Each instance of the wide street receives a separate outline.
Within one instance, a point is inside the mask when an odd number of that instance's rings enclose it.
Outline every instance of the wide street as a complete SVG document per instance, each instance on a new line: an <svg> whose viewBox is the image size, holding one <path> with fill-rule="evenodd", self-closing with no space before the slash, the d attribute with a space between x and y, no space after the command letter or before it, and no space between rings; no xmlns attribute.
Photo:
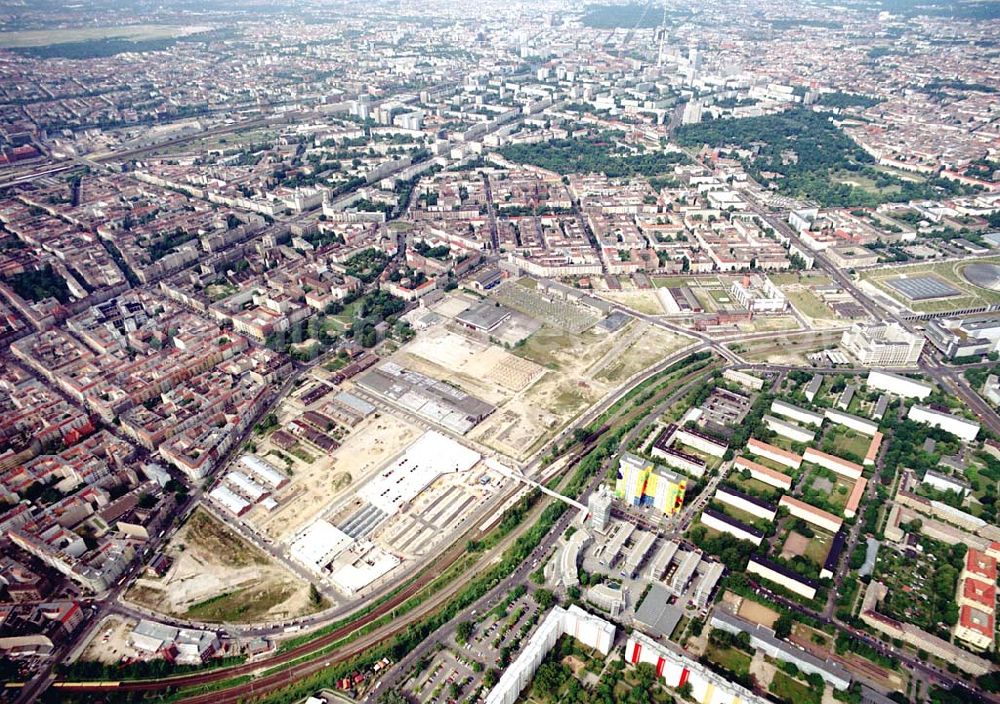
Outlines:
<svg viewBox="0 0 1000 704"><path fill-rule="evenodd" d="M811 334L800 315L797 319L802 329L785 333L761 332L714 335L690 329L665 316L644 313L618 302L610 310L691 339L690 344L619 384L616 389L567 425L519 467L526 478L552 479L542 471L543 459L562 447L575 431L586 428L640 383L695 352L710 351L728 368L782 375L798 367L748 361L730 347L734 344ZM217 626L164 616L122 601L122 596L146 563L167 542L195 507L203 504L205 486L195 486L174 514L173 527L151 539L142 555L110 591L86 603L90 614L85 627L76 633L23 688L17 702L28 704L54 681L54 663L78 655L106 616L113 614L134 618L152 618L171 625L210 628ZM422 643L383 675L378 687L367 695L365 700L375 702L379 694L400 684L412 664L453 635L455 626L476 611L483 611L518 584L527 586L531 563L547 555L577 514L567 510L518 569L453 618L437 636ZM228 636L278 638L289 626L306 631L326 626L365 609L365 604L385 597L396 585L386 584L364 595L363 601L341 602L319 614L279 622L226 627ZM1000 435L1000 416L965 382L960 369L943 365L931 350L926 350L917 367L967 404L990 430ZM913 331L916 323L881 309L846 273L817 252L815 265L846 291L873 317L892 320ZM287 551L256 533L250 526L205 504L211 513L305 581L312 576L288 558ZM712 477L700 496L673 519L651 527L642 516L620 513L679 540L697 514L707 503L722 474ZM774 212L753 198L760 188L751 182L745 192L750 195L751 211L788 241L805 251L805 246L787 222L787 212ZM620 443L620 450L642 435L662 413L705 377L701 374L678 387L648 412ZM281 657L264 660L259 664L176 679L176 685L215 681L292 659ZM233 701L250 693L250 687L277 689L291 673L223 690L213 702ZM258 415L258 419L276 407L305 373L321 359L297 366ZM910 667L945 684L966 683L962 678L934 669L914 658L892 651ZM294 676L303 676L326 665L309 656L330 642L321 638L313 645L295 653L308 661L294 666ZM820 613L808 612L855 636L871 639L833 618L834 602L832 595ZM29 169L12 177L8 184L48 176L64 167L56 165ZM495 213L488 178L485 182L492 251L498 251ZM247 440L255 423L250 423L218 465L223 472ZM142 156L149 148L137 147L128 151L86 159L87 166L99 168L103 159ZM480 510L473 523L477 525L517 492L517 486ZM429 614L429 605L406 614L393 623L392 633ZM850 531L845 557L863 536L857 524ZM586 497L604 478L603 469L590 479L581 497ZM395 407L391 408L424 429L431 427L428 422ZM222 135L238 128L230 124L195 136ZM455 591L450 589L437 596L431 605L439 606ZM861 372L865 369L842 367L818 372ZM501 553L494 548L478 564L483 565ZM440 556L429 556L415 571L435 563ZM240 124L240 128L269 123L268 118ZM344 657L347 648L329 655L330 662ZM461 554L456 543L444 551L457 557ZM369 396L367 400L388 411L386 403ZM329 596L336 598L328 584L316 585ZM874 498L874 481L868 486L867 499ZM496 454L484 446L476 447L486 455ZM581 224L586 226L579 209L575 209ZM177 139L178 145L196 137ZM839 587L843 574L834 581Z"/></svg>

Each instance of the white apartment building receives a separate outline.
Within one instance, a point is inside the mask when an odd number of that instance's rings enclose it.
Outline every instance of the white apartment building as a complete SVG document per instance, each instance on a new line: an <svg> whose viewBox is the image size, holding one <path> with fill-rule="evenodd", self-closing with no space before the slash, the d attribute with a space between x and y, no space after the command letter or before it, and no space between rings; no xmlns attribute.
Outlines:
<svg viewBox="0 0 1000 704"><path fill-rule="evenodd" d="M752 276L747 275L742 280L732 283L729 294L746 309L753 313L779 313L785 311L788 306L787 296L766 276Z"/></svg>
<svg viewBox="0 0 1000 704"><path fill-rule="evenodd" d="M909 332L897 323L856 323L843 333L840 344L843 349L865 366L900 367L916 365L926 340L922 337Z"/></svg>
<svg viewBox="0 0 1000 704"><path fill-rule="evenodd" d="M817 584L812 580L798 575L790 570L762 557L752 555L749 560L746 571L749 574L756 574L763 578L780 585L785 588L808 599L816 598Z"/></svg>
<svg viewBox="0 0 1000 704"><path fill-rule="evenodd" d="M766 415L762 417L766 426L777 434L787 438L794 442L809 443L815 439L815 433L793 423L787 422L770 415Z"/></svg>
<svg viewBox="0 0 1000 704"><path fill-rule="evenodd" d="M806 410L780 400L774 400L771 405L771 412L777 415L793 419L798 422L818 426L822 425L825 416L821 414Z"/></svg>
<svg viewBox="0 0 1000 704"><path fill-rule="evenodd" d="M877 370L871 370L866 382L869 387L907 398L916 398L923 401L932 393L933 389L931 385L900 375Z"/></svg>
<svg viewBox="0 0 1000 704"><path fill-rule="evenodd" d="M527 643L519 656L507 669L486 698L486 704L513 704L518 698L522 690L528 685L547 654L555 645L560 636L567 635L574 638L584 645L607 655L613 646L616 628L613 624L572 605L567 610L557 606L550 611Z"/></svg>
<svg viewBox="0 0 1000 704"><path fill-rule="evenodd" d="M915 421L925 423L947 431L966 441L971 441L976 438L980 430L980 424L945 412L935 410L929 407L918 405L914 405L909 409L908 418Z"/></svg>

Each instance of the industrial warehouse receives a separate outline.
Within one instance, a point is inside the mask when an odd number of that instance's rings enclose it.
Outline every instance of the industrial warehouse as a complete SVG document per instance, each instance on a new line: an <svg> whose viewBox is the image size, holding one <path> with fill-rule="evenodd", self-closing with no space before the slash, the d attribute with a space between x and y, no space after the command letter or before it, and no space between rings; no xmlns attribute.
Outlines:
<svg viewBox="0 0 1000 704"><path fill-rule="evenodd" d="M1000 0L519 2L299 0L7 2L0 23L0 346L0 704L154 704L831 704L1000 704Z"/></svg>
<svg viewBox="0 0 1000 704"><path fill-rule="evenodd" d="M383 583L406 559L417 559L453 531L492 494L502 481L500 476L480 464L480 454L435 431L427 431L353 493L308 525L290 540L288 549L292 559L325 580L346 596L352 596L377 583Z"/></svg>
<svg viewBox="0 0 1000 704"><path fill-rule="evenodd" d="M365 391L396 404L401 408L453 432L464 435L494 411L495 407L462 391L451 385L435 380L417 372L406 369L394 363L388 362L359 378L358 387Z"/></svg>

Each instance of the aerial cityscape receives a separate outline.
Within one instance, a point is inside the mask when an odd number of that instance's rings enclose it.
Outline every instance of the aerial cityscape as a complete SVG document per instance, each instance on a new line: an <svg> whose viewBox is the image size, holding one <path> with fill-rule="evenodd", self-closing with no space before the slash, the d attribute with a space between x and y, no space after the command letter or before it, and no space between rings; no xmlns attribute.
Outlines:
<svg viewBox="0 0 1000 704"><path fill-rule="evenodd" d="M1000 470L1000 0L627 0L499 2L495 0L0 0L0 702L263 704L1000 704L1000 653L997 640Z"/></svg>

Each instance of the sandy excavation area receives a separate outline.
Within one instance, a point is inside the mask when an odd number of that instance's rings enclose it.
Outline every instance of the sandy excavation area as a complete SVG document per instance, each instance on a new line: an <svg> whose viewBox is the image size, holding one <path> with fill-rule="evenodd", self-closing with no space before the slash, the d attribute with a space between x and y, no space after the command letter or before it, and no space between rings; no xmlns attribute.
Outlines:
<svg viewBox="0 0 1000 704"><path fill-rule="evenodd" d="M501 404L539 378L545 370L532 361L511 353L499 346L475 340L441 326L437 326L426 331L405 347L395 360L401 364L434 377L447 379L467 392L493 404Z"/></svg>
<svg viewBox="0 0 1000 704"><path fill-rule="evenodd" d="M421 429L400 418L377 412L363 421L348 434L340 447L330 454L315 453L316 461L310 464L298 463L290 483L274 496L279 504L271 513L262 507L257 507L247 514L247 520L253 523L262 534L277 542L287 540L319 516L332 503L354 491L373 473L412 442L422 433Z"/></svg>
<svg viewBox="0 0 1000 704"><path fill-rule="evenodd" d="M257 548L251 545L200 508L191 517L172 540L163 552L174 561L164 578L146 577L139 578L125 596L126 600L169 615L211 622L250 622L278 620L313 612L321 605L310 604L308 584L290 573Z"/></svg>
<svg viewBox="0 0 1000 704"><path fill-rule="evenodd" d="M603 332L596 328L577 334L546 325L515 350L515 354L538 365L546 372L511 398L472 432L471 437L522 462L586 409L623 384L633 375L651 366L690 343L690 338L634 321L613 332Z"/></svg>

